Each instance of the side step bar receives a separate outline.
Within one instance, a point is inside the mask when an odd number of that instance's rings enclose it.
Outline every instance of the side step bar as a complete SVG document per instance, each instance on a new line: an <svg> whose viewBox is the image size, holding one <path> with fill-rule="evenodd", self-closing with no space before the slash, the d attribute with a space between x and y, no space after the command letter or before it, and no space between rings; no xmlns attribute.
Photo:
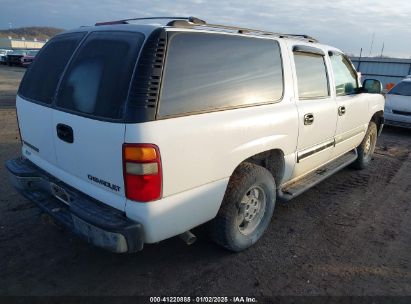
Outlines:
<svg viewBox="0 0 411 304"><path fill-rule="evenodd" d="M306 175L296 180L286 184L281 188L277 191L277 195L280 202L287 202L301 194L310 188L316 185L343 168L354 162L358 157L356 149L343 155L321 167Z"/></svg>

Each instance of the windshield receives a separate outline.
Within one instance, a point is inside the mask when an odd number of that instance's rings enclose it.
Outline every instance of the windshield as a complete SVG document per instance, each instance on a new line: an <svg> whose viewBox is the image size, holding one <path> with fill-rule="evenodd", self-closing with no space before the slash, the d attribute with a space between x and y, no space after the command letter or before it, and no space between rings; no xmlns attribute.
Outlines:
<svg viewBox="0 0 411 304"><path fill-rule="evenodd" d="M11 53L9 54L12 55L22 55L26 54L27 51L23 50L16 50Z"/></svg>
<svg viewBox="0 0 411 304"><path fill-rule="evenodd" d="M396 86L388 92L388 94L394 95L411 96L411 81L403 81L399 83Z"/></svg>
<svg viewBox="0 0 411 304"><path fill-rule="evenodd" d="M34 50L32 51L28 51L27 54L29 56L36 56L39 51L38 50Z"/></svg>

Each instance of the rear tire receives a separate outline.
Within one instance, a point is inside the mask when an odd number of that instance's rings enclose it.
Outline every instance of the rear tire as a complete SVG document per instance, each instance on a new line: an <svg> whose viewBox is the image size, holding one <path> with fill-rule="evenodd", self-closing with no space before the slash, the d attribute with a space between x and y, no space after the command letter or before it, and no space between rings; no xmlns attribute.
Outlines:
<svg viewBox="0 0 411 304"><path fill-rule="evenodd" d="M378 133L376 124L372 120L369 124L366 134L361 144L357 147L358 157L356 161L352 165L353 168L360 170L366 168L372 160L372 156L374 152L377 140Z"/></svg>
<svg viewBox="0 0 411 304"><path fill-rule="evenodd" d="M220 209L215 219L212 220L209 225L210 231L210 236L214 242L231 251L238 252L244 250L257 242L270 224L275 205L276 197L276 186L275 181L271 173L266 168L249 163L243 163L236 169L231 177Z"/></svg>

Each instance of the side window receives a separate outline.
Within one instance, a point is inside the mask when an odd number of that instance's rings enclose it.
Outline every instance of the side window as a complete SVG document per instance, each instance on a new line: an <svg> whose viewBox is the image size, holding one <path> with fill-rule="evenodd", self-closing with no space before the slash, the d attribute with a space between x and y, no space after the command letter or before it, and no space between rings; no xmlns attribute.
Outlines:
<svg viewBox="0 0 411 304"><path fill-rule="evenodd" d="M350 62L344 55L336 53L330 53L330 57L335 81L336 95L341 96L355 93L358 86L357 73L353 68Z"/></svg>
<svg viewBox="0 0 411 304"><path fill-rule="evenodd" d="M140 33L128 32L94 32L89 35L76 54L63 78L57 98L57 105L62 108L74 111L104 118L115 119L121 118L128 92L132 75L139 51L144 40L144 35Z"/></svg>
<svg viewBox="0 0 411 304"><path fill-rule="evenodd" d="M60 78L63 71L69 60L82 39L85 35L85 33L74 33L61 35L54 38L43 48L30 67L26 72L19 89L19 93L22 97L42 103L51 104Z"/></svg>
<svg viewBox="0 0 411 304"><path fill-rule="evenodd" d="M294 52L294 56L297 76L299 99L307 99L322 98L330 96L329 92L328 79L327 74L326 67L323 55L310 53L300 52Z"/></svg>
<svg viewBox="0 0 411 304"><path fill-rule="evenodd" d="M217 34L193 33L178 33L170 38L162 87L159 112L162 117L237 107L255 104L274 102L281 100L283 93L283 84L282 63L279 44L273 40Z"/></svg>

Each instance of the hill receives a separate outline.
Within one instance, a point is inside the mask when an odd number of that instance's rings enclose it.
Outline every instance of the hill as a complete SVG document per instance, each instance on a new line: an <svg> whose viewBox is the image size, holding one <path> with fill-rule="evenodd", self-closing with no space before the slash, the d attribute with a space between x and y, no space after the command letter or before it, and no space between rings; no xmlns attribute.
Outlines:
<svg viewBox="0 0 411 304"><path fill-rule="evenodd" d="M10 37L20 39L22 36L26 39L31 39L36 38L40 40L44 40L48 39L61 32L65 30L57 28L49 27L20 27L22 28L8 29L0 30L0 38L6 38L10 36Z"/></svg>

